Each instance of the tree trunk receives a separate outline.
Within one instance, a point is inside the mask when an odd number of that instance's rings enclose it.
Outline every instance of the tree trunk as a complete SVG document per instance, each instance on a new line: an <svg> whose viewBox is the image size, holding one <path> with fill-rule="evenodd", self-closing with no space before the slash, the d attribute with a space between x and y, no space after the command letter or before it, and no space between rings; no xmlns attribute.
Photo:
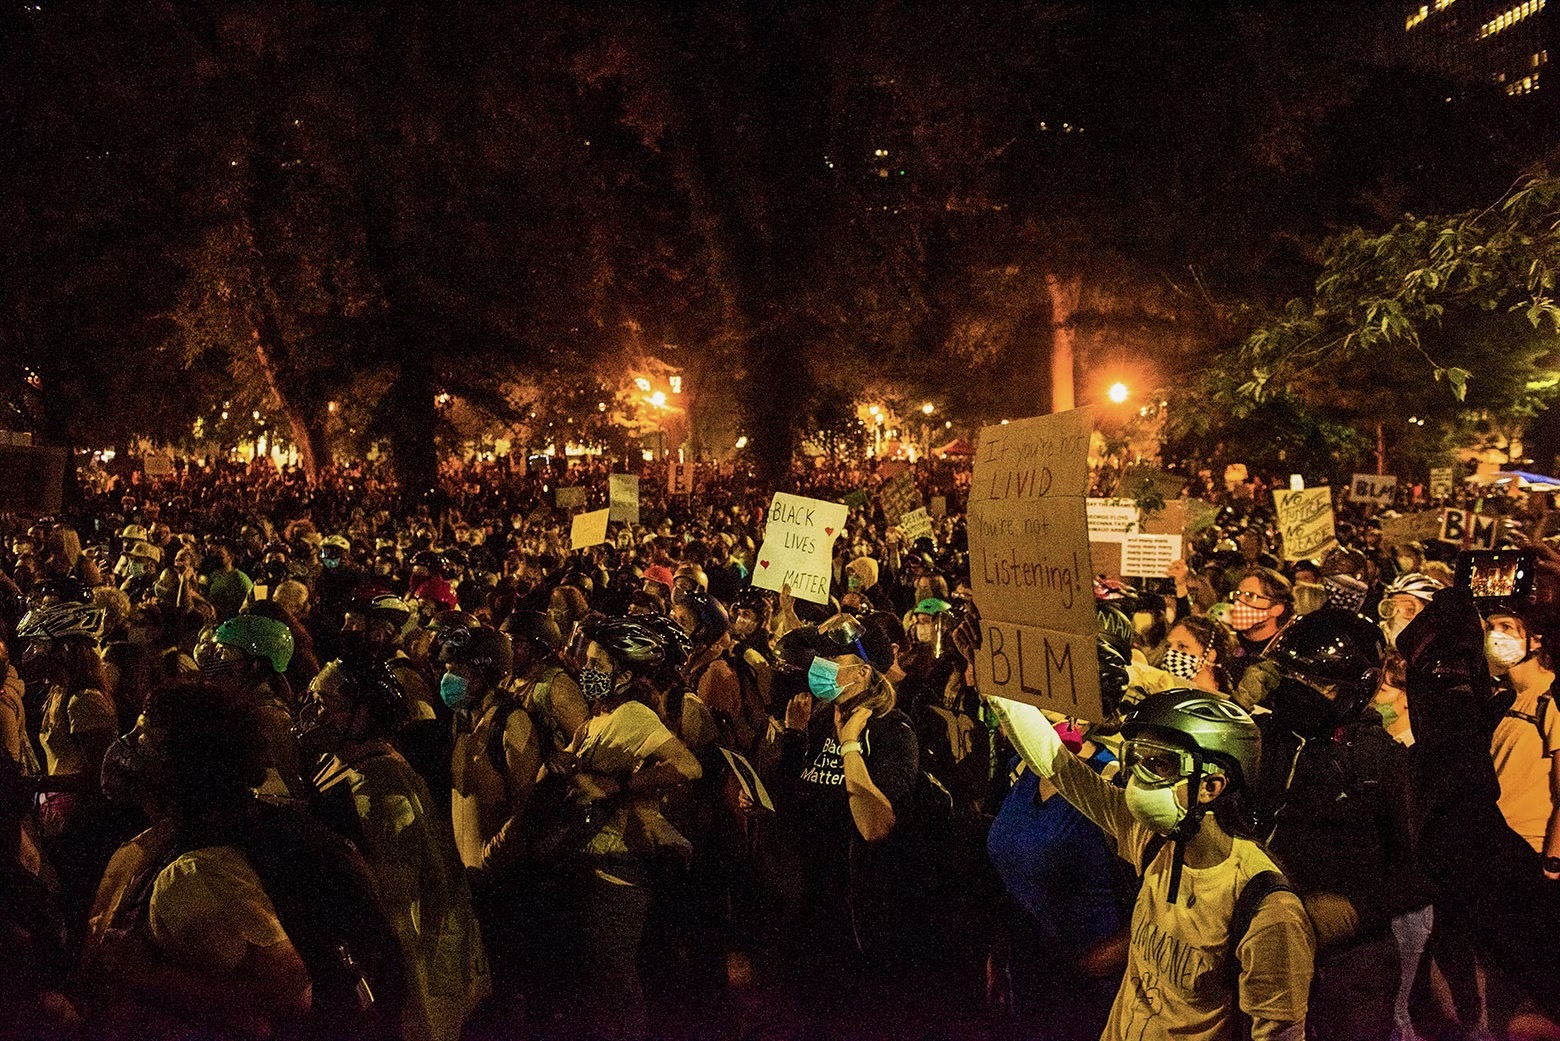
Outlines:
<svg viewBox="0 0 1560 1041"><path fill-rule="evenodd" d="M285 361L286 351L281 342L281 333L274 318L262 303L252 331L252 339L255 355L274 406L284 419L297 450L308 484L313 485L319 481L321 441L310 429L311 425L305 415L306 408L300 405L288 388Z"/></svg>
<svg viewBox="0 0 1560 1041"><path fill-rule="evenodd" d="M386 392L390 403L388 411L392 461L401 489L403 500L409 504L420 502L423 494L436 488L438 480L438 456L436 440L437 407L430 374L422 361L409 357Z"/></svg>
<svg viewBox="0 0 1560 1041"><path fill-rule="evenodd" d="M1379 419L1376 424L1376 445L1375 449L1376 459L1376 475L1382 475L1386 474L1386 445L1384 433L1384 424Z"/></svg>
<svg viewBox="0 0 1560 1041"><path fill-rule="evenodd" d="M1074 322L1081 294L1081 280L1078 276L1064 277L1049 272L1045 277L1046 286L1051 305L1051 358L1052 412L1068 411L1076 407L1074 383L1075 351L1077 331Z"/></svg>

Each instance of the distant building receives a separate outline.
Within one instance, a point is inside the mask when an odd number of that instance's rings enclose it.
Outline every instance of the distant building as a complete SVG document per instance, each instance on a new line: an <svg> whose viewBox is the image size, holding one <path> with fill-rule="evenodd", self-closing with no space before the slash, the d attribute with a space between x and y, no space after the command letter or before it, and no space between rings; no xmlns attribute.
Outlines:
<svg viewBox="0 0 1560 1041"><path fill-rule="evenodd" d="M1544 96L1560 93L1560 82L1551 81L1547 66L1560 12L1560 0L1461 0L1424 0L1403 4L1402 38L1410 62L1464 85L1492 84L1521 104L1548 110L1552 103Z"/></svg>

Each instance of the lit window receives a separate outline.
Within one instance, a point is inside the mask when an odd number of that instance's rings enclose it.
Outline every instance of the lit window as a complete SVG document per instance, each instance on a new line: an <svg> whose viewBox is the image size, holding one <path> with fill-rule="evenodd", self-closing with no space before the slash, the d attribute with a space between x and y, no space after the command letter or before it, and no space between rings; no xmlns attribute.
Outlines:
<svg viewBox="0 0 1560 1041"><path fill-rule="evenodd" d="M1429 10L1428 6L1421 6L1419 10L1408 16L1405 26L1405 31L1411 31L1426 19L1429 14Z"/></svg>
<svg viewBox="0 0 1560 1041"><path fill-rule="evenodd" d="M1483 38L1496 34L1544 9L1548 0L1526 0L1481 25L1479 37Z"/></svg>

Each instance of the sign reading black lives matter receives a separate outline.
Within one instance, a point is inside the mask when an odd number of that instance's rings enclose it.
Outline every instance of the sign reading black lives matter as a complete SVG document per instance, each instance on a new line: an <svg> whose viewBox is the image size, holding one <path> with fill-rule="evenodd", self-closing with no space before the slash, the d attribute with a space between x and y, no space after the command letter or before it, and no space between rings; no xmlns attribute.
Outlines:
<svg viewBox="0 0 1560 1041"><path fill-rule="evenodd" d="M1086 509L1089 476L1087 453L1093 426L1092 409L1077 410L986 427L980 432L968 507L971 579L981 618L982 638L975 662L980 691L1013 699L1086 720L1103 719L1096 652L1096 621Z"/></svg>

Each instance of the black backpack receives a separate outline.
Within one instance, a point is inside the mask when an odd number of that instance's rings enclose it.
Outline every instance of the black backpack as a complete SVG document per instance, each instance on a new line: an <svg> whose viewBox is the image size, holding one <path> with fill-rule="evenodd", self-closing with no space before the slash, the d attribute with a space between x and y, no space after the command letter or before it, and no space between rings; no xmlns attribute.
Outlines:
<svg viewBox="0 0 1560 1041"><path fill-rule="evenodd" d="M258 876L277 913L278 919L308 969L314 995L307 1034L323 1038L399 1037L406 984L401 948L382 905L367 863L353 845L299 809L256 801L236 845Z"/></svg>

